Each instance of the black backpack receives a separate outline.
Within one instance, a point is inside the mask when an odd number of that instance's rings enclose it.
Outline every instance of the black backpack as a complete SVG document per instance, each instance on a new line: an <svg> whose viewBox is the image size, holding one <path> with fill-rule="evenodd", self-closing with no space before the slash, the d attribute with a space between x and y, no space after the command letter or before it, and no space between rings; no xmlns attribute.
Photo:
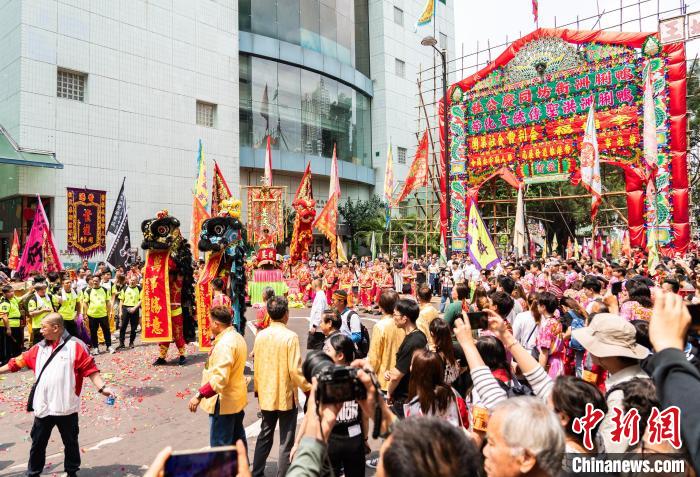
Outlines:
<svg viewBox="0 0 700 477"><path fill-rule="evenodd" d="M360 320L361 333L361 337L360 341L356 344L357 358L362 359L366 357L368 353L370 345L370 336L368 330L365 326ZM359 320L360 319L359 315L353 310L349 310L345 318L347 326L349 330L351 329L350 324L350 319L353 314L357 315Z"/></svg>

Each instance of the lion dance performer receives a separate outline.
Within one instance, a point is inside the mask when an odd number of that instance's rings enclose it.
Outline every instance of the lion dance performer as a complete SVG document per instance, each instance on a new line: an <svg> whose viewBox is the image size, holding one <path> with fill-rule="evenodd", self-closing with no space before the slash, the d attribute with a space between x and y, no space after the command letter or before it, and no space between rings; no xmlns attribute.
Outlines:
<svg viewBox="0 0 700 477"><path fill-rule="evenodd" d="M141 246L146 252L146 262L143 275L142 308L143 312L142 341L160 343L160 353L153 365L162 365L166 363L166 357L170 344L174 341L179 353L179 364L184 365L186 361L185 354L186 343L195 341L195 329L192 314L194 293L193 286L193 258L190 246L182 236L178 219L169 215L168 210L162 210L153 218L143 221L141 227L144 238Z"/></svg>
<svg viewBox="0 0 700 477"><path fill-rule="evenodd" d="M218 216L208 219L203 222L198 245L199 250L203 252L211 252L208 257L203 271L197 286L197 319L200 331L199 344L201 350L207 350L211 347L209 330L210 324L209 318L212 296L211 281L218 277L223 279L226 291L231 300L234 326L240 334L244 335L246 322L245 315L246 306L245 302L246 286L246 256L248 252L247 235L245 228L240 221L241 209L241 200L226 199L221 202L220 210Z"/></svg>

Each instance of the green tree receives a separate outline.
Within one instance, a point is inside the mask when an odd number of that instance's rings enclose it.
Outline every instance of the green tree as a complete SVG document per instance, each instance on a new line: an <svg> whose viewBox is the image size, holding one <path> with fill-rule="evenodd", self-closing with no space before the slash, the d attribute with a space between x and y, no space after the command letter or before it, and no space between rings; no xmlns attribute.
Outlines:
<svg viewBox="0 0 700 477"><path fill-rule="evenodd" d="M691 207L693 207L697 210L700 209L700 63L697 56L688 70L687 79L687 98L688 120L689 142L688 167L689 190ZM690 215L695 216L696 212Z"/></svg>
<svg viewBox="0 0 700 477"><path fill-rule="evenodd" d="M338 207L338 211L348 229L348 233L351 238L351 245L353 252L355 249L355 236L358 232L377 231L378 218L380 214L383 214L384 209L384 205L379 197L375 194L366 200L360 200L354 201L350 198Z"/></svg>

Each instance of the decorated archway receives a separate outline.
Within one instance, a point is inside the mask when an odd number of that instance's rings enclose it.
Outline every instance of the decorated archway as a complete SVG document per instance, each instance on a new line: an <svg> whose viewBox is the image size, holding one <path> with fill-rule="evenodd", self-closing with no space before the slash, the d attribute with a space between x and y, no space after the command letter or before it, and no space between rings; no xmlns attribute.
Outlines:
<svg viewBox="0 0 700 477"><path fill-rule="evenodd" d="M621 167L624 172L630 241L633 246L643 246L645 242L645 211L648 199L657 200L659 243L666 252L685 251L689 242L686 148L686 79L684 47L682 43L660 46L655 33L625 33L560 29L539 29L515 42L487 67L451 86L449 93L450 148L449 157L451 162L450 191L452 195L452 249L465 250L464 222L466 217L465 199L495 174L509 173L525 184L556 182L579 183L578 157L587 111L594 104L601 161ZM645 75L651 73L658 145L657 197L645 198L645 178L649 175L643 157L643 119L642 102Z"/></svg>

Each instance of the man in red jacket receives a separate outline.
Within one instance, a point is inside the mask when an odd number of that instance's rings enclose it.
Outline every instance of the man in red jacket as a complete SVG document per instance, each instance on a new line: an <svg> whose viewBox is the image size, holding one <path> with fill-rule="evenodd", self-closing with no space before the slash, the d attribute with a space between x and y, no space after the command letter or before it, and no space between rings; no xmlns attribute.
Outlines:
<svg viewBox="0 0 700 477"><path fill-rule="evenodd" d="M46 448L54 426L58 427L65 449L64 469L68 476L76 476L81 462L78 440L78 415L83 378L89 378L102 395L114 397L114 392L105 384L87 347L80 339L71 336L65 329L62 316L57 313L49 313L41 322L40 330L44 339L21 355L12 359L4 366L0 367L0 374L18 371L25 367L31 369L37 378L45 366L46 370L36 386L32 404L35 417L30 436L32 440L28 468L28 476L40 476L45 464ZM54 352L58 354L46 365L47 361Z"/></svg>

